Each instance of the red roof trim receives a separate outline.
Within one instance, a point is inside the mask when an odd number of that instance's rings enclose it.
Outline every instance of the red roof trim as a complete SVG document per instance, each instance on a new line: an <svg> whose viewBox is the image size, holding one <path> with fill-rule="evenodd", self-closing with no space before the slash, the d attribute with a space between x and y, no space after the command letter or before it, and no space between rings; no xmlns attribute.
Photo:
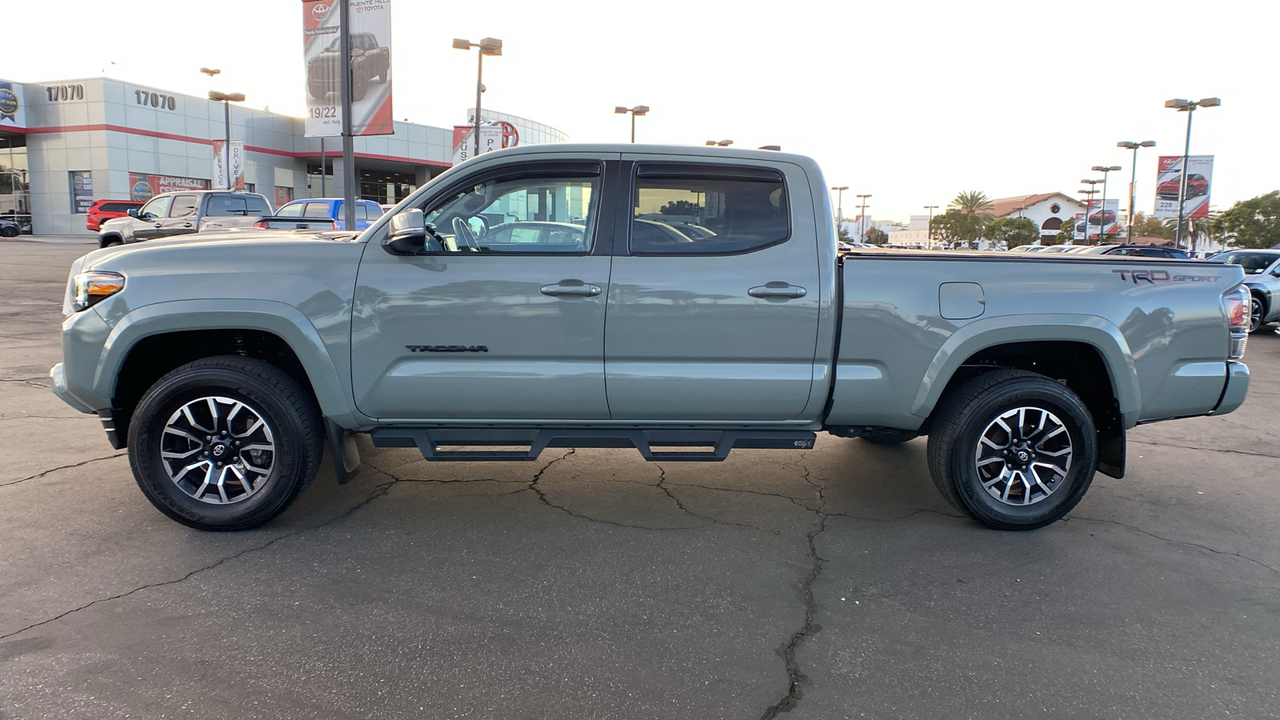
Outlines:
<svg viewBox="0 0 1280 720"><path fill-rule="evenodd" d="M15 129L26 134L48 134L103 131L115 132L212 146L213 140L102 123L94 124ZM452 163L370 153L356 152L355 157L359 158L443 167L452 167ZM246 151L299 159L318 157L318 153L281 151L277 149L246 145Z"/></svg>

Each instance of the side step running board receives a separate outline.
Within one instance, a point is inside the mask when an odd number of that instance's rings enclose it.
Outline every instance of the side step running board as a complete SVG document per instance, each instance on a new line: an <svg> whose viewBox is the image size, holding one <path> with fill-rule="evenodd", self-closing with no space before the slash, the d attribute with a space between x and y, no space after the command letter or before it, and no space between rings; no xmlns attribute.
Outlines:
<svg viewBox="0 0 1280 720"><path fill-rule="evenodd" d="M417 447L427 461L535 461L545 448L636 448L647 461L723 461L733 448L779 449L812 449L816 435L809 431L771 430L711 430L689 429L667 430L588 428L553 428L529 429L385 427L371 432L373 444L379 447ZM512 450L442 450L441 447L473 447L477 446L517 447ZM654 451L653 447L672 448L712 448L708 450L666 450Z"/></svg>

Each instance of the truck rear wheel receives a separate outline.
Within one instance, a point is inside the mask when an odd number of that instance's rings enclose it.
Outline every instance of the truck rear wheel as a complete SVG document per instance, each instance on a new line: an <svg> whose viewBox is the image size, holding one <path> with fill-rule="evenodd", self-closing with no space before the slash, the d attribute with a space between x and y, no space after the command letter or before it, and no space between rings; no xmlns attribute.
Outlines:
<svg viewBox="0 0 1280 720"><path fill-rule="evenodd" d="M1096 470L1098 440L1090 412L1077 395L1065 386L1039 374L1016 370L996 370L971 379L947 396L938 408L927 451L930 474L945 499L972 519L991 528L1005 530L1030 530L1050 524L1067 514L1085 494Z"/></svg>
<svg viewBox="0 0 1280 720"><path fill-rule="evenodd" d="M146 392L136 408L129 430L128 454L133 474L144 495L160 511L177 522L202 530L245 530L268 522L286 509L315 477L323 450L323 434L318 409L309 394L286 373L261 360L237 356L219 356L193 361L166 374Z"/></svg>

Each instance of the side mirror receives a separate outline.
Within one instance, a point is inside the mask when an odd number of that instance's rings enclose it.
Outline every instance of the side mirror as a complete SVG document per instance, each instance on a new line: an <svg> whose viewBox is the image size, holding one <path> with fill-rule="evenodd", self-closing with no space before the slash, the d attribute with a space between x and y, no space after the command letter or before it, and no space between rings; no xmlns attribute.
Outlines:
<svg viewBox="0 0 1280 720"><path fill-rule="evenodd" d="M393 254L400 255L414 255L424 249L427 235L424 217L422 210L416 208L403 211L393 216L390 221L390 231L387 237L382 242L384 249Z"/></svg>
<svg viewBox="0 0 1280 720"><path fill-rule="evenodd" d="M139 208L129 208L127 211L128 216L138 218Z"/></svg>

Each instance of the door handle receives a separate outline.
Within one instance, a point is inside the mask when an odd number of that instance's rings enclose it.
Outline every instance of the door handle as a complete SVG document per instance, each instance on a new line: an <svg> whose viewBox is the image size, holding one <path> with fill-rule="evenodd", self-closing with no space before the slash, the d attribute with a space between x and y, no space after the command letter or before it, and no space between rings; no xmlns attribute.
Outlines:
<svg viewBox="0 0 1280 720"><path fill-rule="evenodd" d="M192 223L188 222L184 224L183 227L187 228L191 228L193 226Z"/></svg>
<svg viewBox="0 0 1280 720"><path fill-rule="evenodd" d="M759 298L798 298L803 297L807 294L807 290L803 287L790 285L783 282L770 282L765 285L753 287L748 290L748 295Z"/></svg>
<svg viewBox="0 0 1280 720"><path fill-rule="evenodd" d="M162 223L155 223L153 227L157 228L157 229L162 227Z"/></svg>
<svg viewBox="0 0 1280 720"><path fill-rule="evenodd" d="M540 288L541 293L548 296L593 297L600 295L603 290L599 285L585 284L579 281L566 280L556 284L546 285Z"/></svg>

